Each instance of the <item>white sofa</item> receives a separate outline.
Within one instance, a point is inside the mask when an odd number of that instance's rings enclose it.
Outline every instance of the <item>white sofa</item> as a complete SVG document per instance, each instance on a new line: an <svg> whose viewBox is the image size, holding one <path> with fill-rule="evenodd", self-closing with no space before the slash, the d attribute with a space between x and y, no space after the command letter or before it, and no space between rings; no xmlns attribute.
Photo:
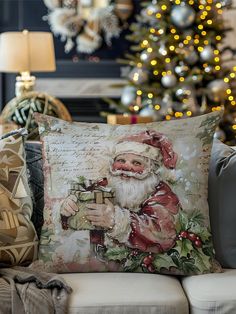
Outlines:
<svg viewBox="0 0 236 314"><path fill-rule="evenodd" d="M72 288L73 292L70 297L69 302L69 313L73 314L77 313L84 314L154 314L186 314L184 313L199 314L215 313L224 314L236 314L236 269L224 269L222 273L212 274L208 274L179 278L172 276L154 274L132 273L84 273L62 274L62 276Z"/></svg>

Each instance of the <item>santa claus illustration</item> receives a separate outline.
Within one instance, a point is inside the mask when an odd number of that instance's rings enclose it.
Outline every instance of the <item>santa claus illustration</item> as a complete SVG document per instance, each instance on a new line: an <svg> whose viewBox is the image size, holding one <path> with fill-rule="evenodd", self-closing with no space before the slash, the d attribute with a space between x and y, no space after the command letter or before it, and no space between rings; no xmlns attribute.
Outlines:
<svg viewBox="0 0 236 314"><path fill-rule="evenodd" d="M114 245L122 245L145 252L162 253L167 251L175 245L176 237L175 220L175 216L179 211L181 207L178 197L171 189L168 184L160 180L160 170L163 166L169 169L175 169L178 155L173 151L172 143L164 135L153 130L147 130L147 131L125 137L119 140L116 144L113 151L113 157L110 163L110 167L108 179L109 184L115 191L116 198L114 205L107 199L105 204L87 204L87 208L85 214L86 219L94 226L104 230L102 239L104 247L111 247ZM73 215L79 211L75 195L71 195L62 203L61 210L61 214L68 217ZM91 232L91 236L96 236L96 230Z"/></svg>

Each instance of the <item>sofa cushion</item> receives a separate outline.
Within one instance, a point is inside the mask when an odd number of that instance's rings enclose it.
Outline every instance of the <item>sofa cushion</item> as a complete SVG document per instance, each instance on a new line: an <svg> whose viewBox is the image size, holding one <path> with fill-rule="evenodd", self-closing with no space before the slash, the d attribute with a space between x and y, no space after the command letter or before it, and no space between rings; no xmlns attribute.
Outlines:
<svg viewBox="0 0 236 314"><path fill-rule="evenodd" d="M22 134L23 130L18 130L4 136L0 141L0 225L0 266L26 265L32 262L37 257L38 239L33 225L31 221L32 209L32 204L27 177L25 155L23 139Z"/></svg>
<svg viewBox="0 0 236 314"><path fill-rule="evenodd" d="M170 274L198 274L220 270L214 259L210 230L207 197L208 171L210 154L214 129L220 118L219 112L214 112L208 115L177 121L130 125L115 125L80 123L70 123L48 116L38 115L39 130L42 136L45 180L45 198L44 223L40 239L39 260L35 265L51 271L65 272L110 271L120 271L151 272Z"/></svg>
<svg viewBox="0 0 236 314"><path fill-rule="evenodd" d="M218 274L206 274L199 276L190 276L182 279L182 285L189 302L191 314L206 314L210 313L219 314L225 313L230 314L235 314L236 310L236 269L225 269L222 273Z"/></svg>
<svg viewBox="0 0 236 314"><path fill-rule="evenodd" d="M236 151L230 147L217 140L215 140L213 145L209 176L209 199L210 215L213 238L214 245L216 252L217 259L224 268L236 268L236 232L235 230L236 214Z"/></svg>
<svg viewBox="0 0 236 314"><path fill-rule="evenodd" d="M69 314L81 313L86 314L152 314L156 313L167 314L183 314L188 313L188 303L185 295L179 281L174 277L149 274L115 273L114 274L108 273L82 273L78 274L60 274L66 281L68 285L72 287L73 291L70 297L69 304Z"/></svg>

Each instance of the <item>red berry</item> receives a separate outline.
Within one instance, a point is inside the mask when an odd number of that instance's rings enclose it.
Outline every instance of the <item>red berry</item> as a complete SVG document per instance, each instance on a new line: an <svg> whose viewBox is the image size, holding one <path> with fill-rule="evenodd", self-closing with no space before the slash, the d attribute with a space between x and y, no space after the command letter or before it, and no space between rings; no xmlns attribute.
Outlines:
<svg viewBox="0 0 236 314"><path fill-rule="evenodd" d="M155 272L155 266L154 268L153 264L149 264L151 265L148 265L147 270L148 268L148 271L152 273Z"/></svg>
<svg viewBox="0 0 236 314"><path fill-rule="evenodd" d="M194 244L197 248L201 248L202 246L202 244L201 240L196 240L195 239Z"/></svg>
<svg viewBox="0 0 236 314"><path fill-rule="evenodd" d="M179 236L186 239L188 236L188 232L186 231L181 231L179 235L181 235Z"/></svg>
<svg viewBox="0 0 236 314"><path fill-rule="evenodd" d="M146 256L143 260L143 263L147 266L151 264L153 260L153 257L149 255L150 256Z"/></svg>
<svg viewBox="0 0 236 314"><path fill-rule="evenodd" d="M187 238L193 242L197 240L197 235L193 233L189 233L187 237L189 237Z"/></svg>

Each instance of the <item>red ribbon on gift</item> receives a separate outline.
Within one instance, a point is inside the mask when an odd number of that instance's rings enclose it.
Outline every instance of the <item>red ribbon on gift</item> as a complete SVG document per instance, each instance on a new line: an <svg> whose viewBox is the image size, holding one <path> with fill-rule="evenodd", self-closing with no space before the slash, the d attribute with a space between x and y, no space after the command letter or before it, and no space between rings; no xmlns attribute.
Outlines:
<svg viewBox="0 0 236 314"><path fill-rule="evenodd" d="M92 191L96 189L97 188L106 187L108 184L107 178L103 178L95 182L90 185L86 186L87 187L83 186L83 188L87 191Z"/></svg>

